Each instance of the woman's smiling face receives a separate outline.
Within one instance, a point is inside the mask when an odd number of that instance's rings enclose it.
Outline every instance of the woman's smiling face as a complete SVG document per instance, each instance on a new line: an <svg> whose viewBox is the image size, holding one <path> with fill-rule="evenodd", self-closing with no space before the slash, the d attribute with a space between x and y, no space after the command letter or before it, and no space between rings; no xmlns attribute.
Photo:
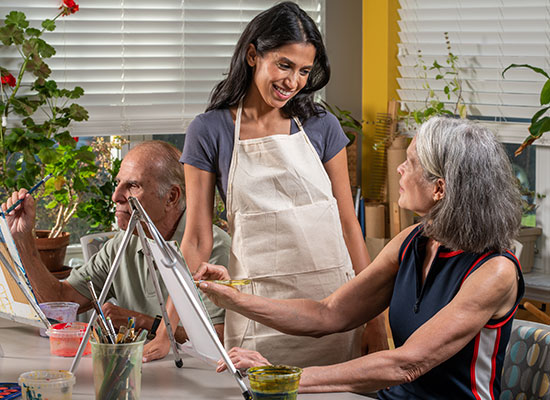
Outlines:
<svg viewBox="0 0 550 400"><path fill-rule="evenodd" d="M276 108L281 108L305 86L314 63L316 51L315 47L311 44L307 43L294 43L282 46L274 50L268 52L261 56L256 52L255 48L251 43L247 55L247 62L253 69L253 81L252 85L256 88L264 102L269 106Z"/></svg>

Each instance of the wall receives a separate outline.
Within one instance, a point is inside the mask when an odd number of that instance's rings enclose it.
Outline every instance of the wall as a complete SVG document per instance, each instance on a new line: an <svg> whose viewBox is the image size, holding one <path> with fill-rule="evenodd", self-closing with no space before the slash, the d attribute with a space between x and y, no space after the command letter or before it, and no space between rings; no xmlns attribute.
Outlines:
<svg viewBox="0 0 550 400"><path fill-rule="evenodd" d="M398 26L397 22L398 14L398 0L363 0L362 21L363 28L362 93L362 118L367 121L366 130L366 137L363 143L363 178L362 185L364 194L369 192L369 177L373 172L372 157L372 148L376 117L377 113L386 113L389 100L397 98L397 58Z"/></svg>
<svg viewBox="0 0 550 400"><path fill-rule="evenodd" d="M325 92L325 97L328 104L337 106L342 109L349 110L355 118L361 119L362 109L362 2L358 0L326 0L326 9L325 13L326 29L325 42L331 67L331 78ZM360 182L361 179L361 162L357 164L357 175ZM359 161L360 157L361 142L359 139Z"/></svg>

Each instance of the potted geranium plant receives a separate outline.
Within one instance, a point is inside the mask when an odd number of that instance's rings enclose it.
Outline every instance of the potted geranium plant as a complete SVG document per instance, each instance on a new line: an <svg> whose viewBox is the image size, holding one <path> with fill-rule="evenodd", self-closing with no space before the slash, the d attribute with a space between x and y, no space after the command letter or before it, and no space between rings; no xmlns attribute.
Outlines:
<svg viewBox="0 0 550 400"><path fill-rule="evenodd" d="M4 196L23 187L28 188L48 173L52 173L53 178L48 180L43 191L36 196L49 199L46 206L56 211L55 224L48 234L49 238L62 237L61 243L65 248L68 243L68 235L63 234L63 227L75 213L84 193L90 190L90 180L96 172L95 156L90 146L78 146L78 139L71 136L68 126L74 121L84 121L88 119L88 113L84 108L72 101L82 96L84 92L79 86L72 89L60 88L54 80L48 79L52 71L44 60L55 55L55 49L42 38L43 34L56 28L55 22L58 18L75 13L80 7L72 0L63 0L55 17L42 21L40 29L30 25L23 12L13 11L8 14L0 27L0 40L7 51L17 51L22 60L15 68L0 65L1 91L0 112L2 116L2 124L0 140L0 192ZM48 253L42 260L46 261L52 255Z"/></svg>

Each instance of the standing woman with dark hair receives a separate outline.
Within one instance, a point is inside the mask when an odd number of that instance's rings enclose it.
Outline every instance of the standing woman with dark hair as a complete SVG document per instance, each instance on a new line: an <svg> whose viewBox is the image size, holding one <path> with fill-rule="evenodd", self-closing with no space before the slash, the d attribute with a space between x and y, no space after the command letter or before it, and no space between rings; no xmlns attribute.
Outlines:
<svg viewBox="0 0 550 400"><path fill-rule="evenodd" d="M238 42L232 58L228 76L214 88L207 111L195 118L188 128L181 162L185 164L188 218L181 249L191 271L195 271L208 258L212 245L212 207L216 185L225 203L232 240L229 273L235 279L252 278L252 284L242 291L274 298L324 298L365 268L370 261L354 211L349 182L345 148L347 140L336 118L314 102L314 93L326 85L330 76L330 68L321 35L312 19L293 2L283 2L261 13L248 24ZM283 362L300 366L328 364L344 361L360 355L360 331L356 330L320 339L287 336L228 311L225 324L225 344L227 349L236 346L258 351L274 363ZM146 348L145 359L163 356L168 350L166 335L159 334L159 340L164 342L158 349ZM375 329L377 344L370 349L386 347L387 343L378 319Z"/></svg>

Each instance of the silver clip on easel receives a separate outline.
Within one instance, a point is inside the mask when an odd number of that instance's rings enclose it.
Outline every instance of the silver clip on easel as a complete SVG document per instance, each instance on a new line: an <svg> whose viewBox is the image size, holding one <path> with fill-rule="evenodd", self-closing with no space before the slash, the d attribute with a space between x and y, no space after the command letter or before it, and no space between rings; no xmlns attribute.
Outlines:
<svg viewBox="0 0 550 400"><path fill-rule="evenodd" d="M137 230L149 270L149 274L152 278L161 311L169 336L175 358L175 363L178 368L182 368L183 362L178 351L171 324L167 314L164 301L158 280L149 245L142 226L139 222L145 223L155 242L159 243L159 238L164 244L166 243L146 213L137 199L129 196L128 200L132 210L132 214L126 231L98 300L99 306L103 305L112 284L113 279L119 268L123 254L135 229ZM71 365L70 371L74 374L82 356L86 345L90 337L91 329L97 318L97 312L94 310L91 317L80 345Z"/></svg>

